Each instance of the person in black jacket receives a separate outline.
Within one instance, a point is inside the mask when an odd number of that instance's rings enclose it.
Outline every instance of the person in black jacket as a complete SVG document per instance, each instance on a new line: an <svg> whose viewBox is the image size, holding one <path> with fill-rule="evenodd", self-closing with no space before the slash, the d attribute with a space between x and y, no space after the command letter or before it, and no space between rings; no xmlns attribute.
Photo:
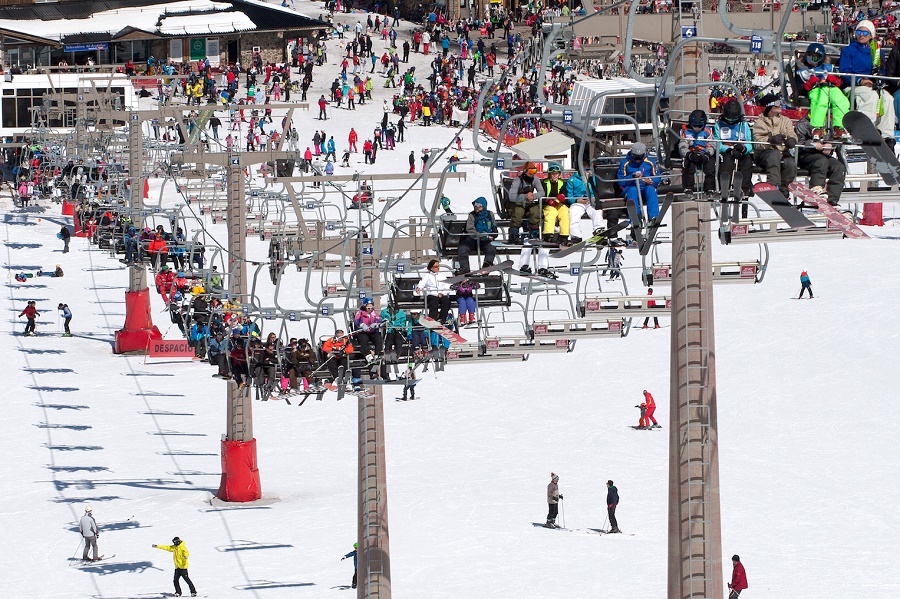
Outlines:
<svg viewBox="0 0 900 599"><path fill-rule="evenodd" d="M69 244L71 235L69 229L67 225L62 225L60 233L60 237L63 241L64 244L63 253L68 253L69 249Z"/></svg>
<svg viewBox="0 0 900 599"><path fill-rule="evenodd" d="M622 532L618 529L615 513L617 505L619 502L618 492L612 480L608 480L607 483L608 490L606 504L607 502L608 515L610 523L610 533L618 533Z"/></svg>
<svg viewBox="0 0 900 599"><path fill-rule="evenodd" d="M257 356L254 366L256 373L256 385L263 390L268 382L268 390L274 389L277 382L276 377L276 373L278 365L278 359L275 346L269 342Z"/></svg>

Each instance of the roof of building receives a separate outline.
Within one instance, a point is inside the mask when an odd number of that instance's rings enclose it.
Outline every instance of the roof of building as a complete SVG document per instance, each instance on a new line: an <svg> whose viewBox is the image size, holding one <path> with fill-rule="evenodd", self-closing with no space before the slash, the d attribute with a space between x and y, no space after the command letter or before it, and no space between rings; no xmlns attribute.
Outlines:
<svg viewBox="0 0 900 599"><path fill-rule="evenodd" d="M133 40L138 32L146 32L147 38L221 34L249 31L292 31L313 30L328 27L327 23L292 10L257 0L177 0L171 3L158 0L58 0L53 2L7 5L0 6L0 28L33 36L72 43L97 42L119 39L127 36Z"/></svg>

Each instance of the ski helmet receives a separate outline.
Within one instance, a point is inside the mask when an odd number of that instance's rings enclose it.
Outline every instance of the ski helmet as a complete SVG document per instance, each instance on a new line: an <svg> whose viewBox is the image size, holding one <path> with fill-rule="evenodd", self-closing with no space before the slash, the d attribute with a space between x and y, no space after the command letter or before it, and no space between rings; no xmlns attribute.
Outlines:
<svg viewBox="0 0 900 599"><path fill-rule="evenodd" d="M354 542L353 547L354 549L358 549L358 542Z"/></svg>
<svg viewBox="0 0 900 599"><path fill-rule="evenodd" d="M548 173L559 173L561 172L561 168L559 164L557 163L550 163L550 164L548 168Z"/></svg>
<svg viewBox="0 0 900 599"><path fill-rule="evenodd" d="M647 150L646 145L641 142L637 142L632 145L629 153L634 161L641 161L646 156Z"/></svg>
<svg viewBox="0 0 900 599"><path fill-rule="evenodd" d="M173 545L177 546L178 545L182 542L180 538L176 536L177 537L174 537L172 541Z"/></svg>
<svg viewBox="0 0 900 599"><path fill-rule="evenodd" d="M740 103L735 99L731 99L724 105L721 120L730 125L734 125L741 121L743 117Z"/></svg>
<svg viewBox="0 0 900 599"><path fill-rule="evenodd" d="M823 63L826 57L826 50L823 44L819 43L812 43L807 47L805 55L807 63L812 66L815 66Z"/></svg>
<svg viewBox="0 0 900 599"><path fill-rule="evenodd" d="M698 109L691 112L689 116L688 122L688 126L692 128L696 127L701 128L705 128L707 124L707 114L702 110Z"/></svg>

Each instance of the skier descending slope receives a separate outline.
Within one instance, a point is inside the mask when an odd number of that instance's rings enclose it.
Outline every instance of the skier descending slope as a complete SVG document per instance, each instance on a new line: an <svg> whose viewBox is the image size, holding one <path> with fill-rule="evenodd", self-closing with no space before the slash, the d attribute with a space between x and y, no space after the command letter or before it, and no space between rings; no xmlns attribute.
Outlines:
<svg viewBox="0 0 900 599"><path fill-rule="evenodd" d="M741 562L739 557L736 553L732 558L733 566L733 574L731 583L727 584L730 590L729 599L738 599L742 590L748 588L748 585L745 570Z"/></svg>
<svg viewBox="0 0 900 599"><path fill-rule="evenodd" d="M547 528L561 528L555 523L558 513L558 502L564 498L559 492L558 484L559 476L554 473L551 473L551 481L548 485L547 492L547 499L549 506L547 521L544 526Z"/></svg>
<svg viewBox="0 0 900 599"><path fill-rule="evenodd" d="M615 513L619 500L618 492L612 480L607 481L608 490L606 503L607 503L609 522L610 520L610 533L618 533L622 532L618 529Z"/></svg>

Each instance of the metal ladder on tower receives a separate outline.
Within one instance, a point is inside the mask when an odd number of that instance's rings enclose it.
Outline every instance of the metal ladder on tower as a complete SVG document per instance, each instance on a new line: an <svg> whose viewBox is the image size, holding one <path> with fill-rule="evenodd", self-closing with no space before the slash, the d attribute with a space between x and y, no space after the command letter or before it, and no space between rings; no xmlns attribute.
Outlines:
<svg viewBox="0 0 900 599"><path fill-rule="evenodd" d="M688 258L700 254L709 243L709 238L702 229L696 233L685 230L683 239L697 238L697 245L686 243L682 258L686 275L682 292L687 299L684 326L679 332L679 342L685 350L686 359L683 365L686 375L684 400L679 404L681 429L678 433L682 440L683 453L679 456L682 496L683 517L680 528L681 533L680 544L688 546L687 564L683 564L683 576L690 576L686 586L682 583L683 597L693 599L711 599L714 595L710 543L711 531L711 504L710 471L713 446L711 437L709 376L710 366L708 360L712 346L710 334L710 304L699 300L703 292L702 277L711 277L711 273L702 271L710 266L704 260Z"/></svg>
<svg viewBox="0 0 900 599"><path fill-rule="evenodd" d="M677 41L683 37L689 36L694 37L703 35L703 11L702 6L703 0L693 0L693 2L683 2L679 0L675 2L676 16L672 21L673 25L672 37L673 41ZM669 58L679 60L675 76L678 84L685 84L698 83L706 79L705 75L707 62L705 48L697 45L690 45L685 47L680 56ZM670 98L670 109L689 111L697 108L707 108L707 98L703 90L706 88L700 88L697 92L680 92L676 98ZM688 4L692 8L686 12L685 8Z"/></svg>
<svg viewBox="0 0 900 599"><path fill-rule="evenodd" d="M385 499L380 496L377 450L380 442L376 420L374 415L375 409L373 402L367 398L360 401L362 413L360 421L364 430L363 441L363 460L361 476L364 482L363 502L363 521L365 536L361 550L366 552L365 562L367 566L364 579L365 591L364 596L374 598L382 597L382 577L384 573L383 552L379 544L382 537L382 525L381 506Z"/></svg>

